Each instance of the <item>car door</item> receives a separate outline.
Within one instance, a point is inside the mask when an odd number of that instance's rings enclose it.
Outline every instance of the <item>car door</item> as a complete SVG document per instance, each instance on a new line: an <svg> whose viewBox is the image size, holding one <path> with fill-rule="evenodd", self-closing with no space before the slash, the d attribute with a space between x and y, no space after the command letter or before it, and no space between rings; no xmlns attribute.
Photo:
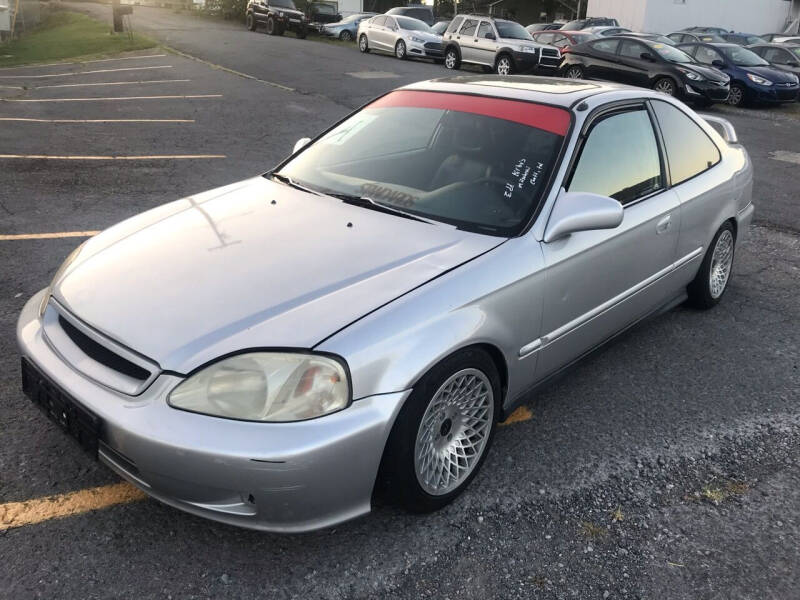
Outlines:
<svg viewBox="0 0 800 600"><path fill-rule="evenodd" d="M707 45L696 45L693 55L696 61L704 65L714 67L724 72L730 76L732 75L731 71L728 67L728 62L724 54L712 47ZM726 66L720 66L714 65L714 61L721 61Z"/></svg>
<svg viewBox="0 0 800 600"><path fill-rule="evenodd" d="M666 187L666 172L651 113L643 102L594 115L573 160L573 166L561 186L568 191L581 191L615 197L624 207L623 223L615 229L578 232L542 245L546 271L546 284L538 376L544 378L679 294L670 277L675 256L680 226L679 202L675 193Z"/></svg>
<svg viewBox="0 0 800 600"><path fill-rule="evenodd" d="M456 37L459 43L462 61L472 63L477 62L478 50L476 47L476 36L479 23L478 19L466 19L459 32Z"/></svg>
<svg viewBox="0 0 800 600"><path fill-rule="evenodd" d="M609 79L616 82L619 79L618 58L616 54L619 43L618 39L601 39L589 43L590 54L585 65L585 75L590 78Z"/></svg>
<svg viewBox="0 0 800 600"><path fill-rule="evenodd" d="M464 19L464 16L455 16L448 26L443 36L443 40L447 41L456 39L457 33Z"/></svg>
<svg viewBox="0 0 800 600"><path fill-rule="evenodd" d="M491 22L486 20L481 20L478 27L474 40L474 46L476 57L476 62L486 65L493 66L494 64L497 45L497 34Z"/></svg>
<svg viewBox="0 0 800 600"><path fill-rule="evenodd" d="M367 35L370 47L381 50L385 48L381 40L384 33L384 25L387 17L380 15L370 20L368 24Z"/></svg>
<svg viewBox="0 0 800 600"><path fill-rule="evenodd" d="M394 17L386 16L386 18L380 34L381 38L382 49L387 51L394 52L395 41L397 37L398 25Z"/></svg>
<svg viewBox="0 0 800 600"><path fill-rule="evenodd" d="M626 39L620 42L618 53L619 61L619 73L620 81L633 85L644 87L649 87L650 78L649 73L655 62L655 58L651 50L645 45L638 41ZM653 56L653 60L642 59L642 55Z"/></svg>

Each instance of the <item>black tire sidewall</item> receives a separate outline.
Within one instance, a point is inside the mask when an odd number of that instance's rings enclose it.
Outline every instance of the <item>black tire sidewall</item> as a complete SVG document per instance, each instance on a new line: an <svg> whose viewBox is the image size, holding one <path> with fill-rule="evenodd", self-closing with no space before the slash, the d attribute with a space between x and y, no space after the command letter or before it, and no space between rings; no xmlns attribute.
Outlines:
<svg viewBox="0 0 800 600"><path fill-rule="evenodd" d="M698 309L709 309L719 303L726 293L733 278L733 263L725 287L721 295L715 299L711 294L710 287L710 271L713 254L719 238L725 230L730 231L733 236L734 243L732 250L733 254L732 261L735 260L736 240L736 234L735 229L730 221L726 221L717 231L708 249L695 278L686 289L689 297L688 303Z"/></svg>
<svg viewBox="0 0 800 600"><path fill-rule="evenodd" d="M256 25L254 16L252 14L248 14L246 18L246 23L247 28L251 31L253 31L256 29Z"/></svg>
<svg viewBox="0 0 800 600"><path fill-rule="evenodd" d="M275 35L276 33L276 25L274 20L271 16L267 20L265 27L266 31L269 35Z"/></svg>
<svg viewBox="0 0 800 600"><path fill-rule="evenodd" d="M404 508L413 512L430 512L443 507L462 493L479 471L490 450L502 404L500 379L493 361L486 352L478 348L469 348L450 356L433 367L417 384L401 410L394 424L382 459L379 478L382 486L392 499L399 502ZM423 490L417 478L414 463L414 450L420 423L427 408L437 390L452 374L467 368L477 368L486 375L492 387L494 399L494 415L488 438L481 457L468 477L455 490L440 496L432 495Z"/></svg>

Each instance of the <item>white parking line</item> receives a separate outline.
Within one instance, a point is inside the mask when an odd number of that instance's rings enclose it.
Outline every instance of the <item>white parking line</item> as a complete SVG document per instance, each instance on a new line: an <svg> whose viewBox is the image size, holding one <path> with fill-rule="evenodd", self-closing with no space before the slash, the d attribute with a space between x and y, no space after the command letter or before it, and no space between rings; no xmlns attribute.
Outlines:
<svg viewBox="0 0 800 600"><path fill-rule="evenodd" d="M800 165L800 153L788 151L778 150L769 153L769 158L776 160Z"/></svg>
<svg viewBox="0 0 800 600"><path fill-rule="evenodd" d="M38 233L28 234L0 234L0 241L32 240L39 239L54 239L78 237L91 237L100 232L98 231L73 231L69 232Z"/></svg>
<svg viewBox="0 0 800 600"><path fill-rule="evenodd" d="M0 117L0 122L5 121L23 122L44 123L194 123L195 119L46 119L24 118Z"/></svg>
<svg viewBox="0 0 800 600"><path fill-rule="evenodd" d="M70 84L62 84L52 85L36 86L29 89L45 89L60 88L83 87L108 86L145 84L164 83L190 82L190 79L173 79L171 80L153 80L114 82L88 83ZM22 88L14 88L17 89L24 89Z"/></svg>
<svg viewBox="0 0 800 600"><path fill-rule="evenodd" d="M157 54L159 55L136 56L125 57L105 59L98 59L86 61L52 63L45 64L25 65L10 67L0 68L0 71L28 68L35 68L55 66L59 66L80 64L91 63L106 62L122 60L147 59L164 57L168 55L165 54Z"/></svg>
<svg viewBox="0 0 800 600"><path fill-rule="evenodd" d="M46 78L72 76L92 74L116 72L129 71L174 68L170 65L162 65L160 66L134 67L114 69L104 69L88 71L71 72L50 74L32 75L0 75L0 79L41 78Z"/></svg>
<svg viewBox="0 0 800 600"><path fill-rule="evenodd" d="M34 99L16 99L0 98L0 102L16 102L23 103L46 102L81 102L104 101L115 101L144 100L155 99L159 100L168 99L188 99L211 98L219 98L224 97L220 94L204 94L200 95L170 95L148 96L122 97L75 98Z"/></svg>
<svg viewBox="0 0 800 600"><path fill-rule="evenodd" d="M120 160L124 161L147 160L214 159L221 159L226 158L226 155L216 154L174 155L152 155L130 156L98 155L56 155L12 154L0 154L0 159L23 159L46 160L73 160L77 161L81 160L96 161L115 161Z"/></svg>

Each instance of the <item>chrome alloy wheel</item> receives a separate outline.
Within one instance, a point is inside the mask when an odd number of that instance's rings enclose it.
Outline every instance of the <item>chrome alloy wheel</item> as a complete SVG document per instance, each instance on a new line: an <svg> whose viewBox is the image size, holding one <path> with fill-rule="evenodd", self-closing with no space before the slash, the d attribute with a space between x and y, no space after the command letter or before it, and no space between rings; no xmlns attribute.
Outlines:
<svg viewBox="0 0 800 600"><path fill-rule="evenodd" d="M566 78L573 79L581 79L583 75L582 70L580 67L573 66L568 69L566 73Z"/></svg>
<svg viewBox="0 0 800 600"><path fill-rule="evenodd" d="M502 75L509 75L512 69L511 66L511 60L507 57L501 57L497 63L497 74Z"/></svg>
<svg viewBox="0 0 800 600"><path fill-rule="evenodd" d="M455 51L449 50L446 55L445 60L445 65L447 69L455 69L457 61L457 57Z"/></svg>
<svg viewBox="0 0 800 600"><path fill-rule="evenodd" d="M359 48L361 52L366 52L366 51L368 47L368 43L367 36L363 34L360 36L359 43Z"/></svg>
<svg viewBox="0 0 800 600"><path fill-rule="evenodd" d="M675 92L675 87L672 81L666 78L662 78L664 79L659 80L654 87L655 91L663 93L670 96L674 96Z"/></svg>
<svg viewBox="0 0 800 600"><path fill-rule="evenodd" d="M729 105L738 106L742 104L744 96L744 92L742 88L737 85L732 85L730 89L728 97L726 101Z"/></svg>
<svg viewBox="0 0 800 600"><path fill-rule="evenodd" d="M401 39L397 44L395 50L395 54L398 59L404 59L406 54L406 45Z"/></svg>
<svg viewBox="0 0 800 600"><path fill-rule="evenodd" d="M733 235L731 231L727 229L722 232L717 241L713 251L709 276L709 290L712 298L716 299L720 297L726 288L730 276L733 259L733 248L734 244Z"/></svg>
<svg viewBox="0 0 800 600"><path fill-rule="evenodd" d="M417 435L414 452L414 469L419 484L427 494L439 496L453 491L471 474L480 460L491 432L494 415L494 401L491 383L484 373L474 368L457 371L443 383L435 393L422 418Z"/></svg>

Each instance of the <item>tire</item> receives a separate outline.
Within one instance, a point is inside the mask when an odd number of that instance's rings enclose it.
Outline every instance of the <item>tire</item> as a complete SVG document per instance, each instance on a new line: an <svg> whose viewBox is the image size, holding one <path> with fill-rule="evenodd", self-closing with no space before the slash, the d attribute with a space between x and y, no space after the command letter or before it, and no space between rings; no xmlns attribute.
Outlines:
<svg viewBox="0 0 800 600"><path fill-rule="evenodd" d="M405 42L402 40L398 40L395 47L395 57L401 60L405 60L407 57L407 50Z"/></svg>
<svg viewBox="0 0 800 600"><path fill-rule="evenodd" d="M739 107L745 105L746 101L746 95L744 87L740 84L734 82L730 87L730 91L726 103L732 106Z"/></svg>
<svg viewBox="0 0 800 600"><path fill-rule="evenodd" d="M269 16L266 22L265 30L268 35L276 35L278 28L272 16Z"/></svg>
<svg viewBox="0 0 800 600"><path fill-rule="evenodd" d="M459 53L454 47L450 47L445 50L444 64L446 69L453 70L459 70L461 63L461 59Z"/></svg>
<svg viewBox="0 0 800 600"><path fill-rule="evenodd" d="M502 54L496 59L495 63L494 72L499 75L506 76L514 74L515 70L514 60L507 54Z"/></svg>
<svg viewBox="0 0 800 600"><path fill-rule="evenodd" d="M413 512L430 512L443 507L460 495L479 470L490 448L501 403L500 382L496 367L488 354L481 349L471 348L456 353L436 365L417 383L395 421L381 463L379 478L390 499L396 501L404 508ZM462 400L474 391L478 391L466 409L451 400L456 399ZM444 458L446 448L450 448L454 451ZM451 477L454 466L457 471L455 477ZM444 395L455 390L455 395Z"/></svg>
<svg viewBox="0 0 800 600"><path fill-rule="evenodd" d="M348 30L343 30L340 34L339 39L344 42L348 42L353 41L354 38L352 33Z"/></svg>
<svg viewBox="0 0 800 600"><path fill-rule="evenodd" d="M306 27L302 27L296 31L296 37L299 39L305 39L307 36L308 31Z"/></svg>
<svg viewBox="0 0 800 600"><path fill-rule="evenodd" d="M564 74L564 78L573 79L584 79L584 72L582 67L578 65L571 65L565 69Z"/></svg>
<svg viewBox="0 0 800 600"><path fill-rule="evenodd" d="M696 308L703 309L708 309L718 304L725 292L731 279L735 247L735 231L731 222L727 221L717 231L695 278L687 287L688 303Z"/></svg>
<svg viewBox="0 0 800 600"><path fill-rule="evenodd" d="M248 13L246 17L246 26L249 31L255 31L256 29L256 22L253 14L252 13Z"/></svg>
<svg viewBox="0 0 800 600"><path fill-rule="evenodd" d="M359 50L363 53L369 53L370 51L368 41L366 34L362 34L359 38Z"/></svg>
<svg viewBox="0 0 800 600"><path fill-rule="evenodd" d="M663 77L656 80L653 85L653 89L660 92L673 97L677 96L678 90L677 86L674 80L668 77Z"/></svg>

